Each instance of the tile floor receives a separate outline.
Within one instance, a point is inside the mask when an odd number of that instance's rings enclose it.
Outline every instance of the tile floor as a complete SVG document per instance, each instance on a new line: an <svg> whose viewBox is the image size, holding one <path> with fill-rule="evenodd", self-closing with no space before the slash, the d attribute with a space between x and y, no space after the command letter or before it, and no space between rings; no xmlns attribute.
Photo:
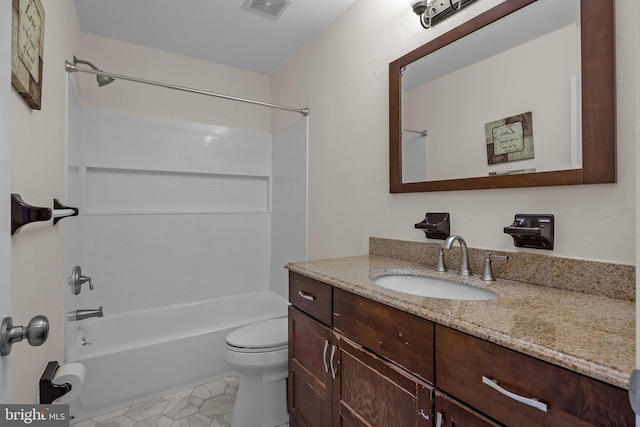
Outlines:
<svg viewBox="0 0 640 427"><path fill-rule="evenodd" d="M228 427L240 379L236 376L231 376L226 378L142 403L87 420L72 424L72 427ZM288 427L287 423L277 427Z"/></svg>

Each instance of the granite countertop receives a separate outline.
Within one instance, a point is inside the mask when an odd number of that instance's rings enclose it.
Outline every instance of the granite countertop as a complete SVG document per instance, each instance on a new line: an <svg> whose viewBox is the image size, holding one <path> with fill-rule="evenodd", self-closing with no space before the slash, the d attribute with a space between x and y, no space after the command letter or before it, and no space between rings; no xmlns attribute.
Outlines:
<svg viewBox="0 0 640 427"><path fill-rule="evenodd" d="M477 275L465 278L452 271L440 273L423 264L371 255L291 263L286 266L290 270L452 328L619 387L628 389L629 376L635 365L635 303L627 301L499 279L494 282L484 282ZM373 283L371 277L396 271L411 272L426 276L443 278L488 289L499 296L496 300L473 301L448 300L410 295L386 289Z"/></svg>

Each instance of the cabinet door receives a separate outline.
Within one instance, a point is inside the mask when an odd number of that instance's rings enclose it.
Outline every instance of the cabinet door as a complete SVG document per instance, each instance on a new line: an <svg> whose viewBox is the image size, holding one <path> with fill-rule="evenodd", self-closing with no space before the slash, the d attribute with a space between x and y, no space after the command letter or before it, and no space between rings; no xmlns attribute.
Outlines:
<svg viewBox="0 0 640 427"><path fill-rule="evenodd" d="M454 400L448 396L436 391L435 398L435 409L436 427L501 427L502 425L495 422L480 414L468 407Z"/></svg>
<svg viewBox="0 0 640 427"><path fill-rule="evenodd" d="M289 376L288 380L290 423L291 427L332 427L332 379L329 367L330 357L332 346L332 330L295 308L290 306L289 311Z"/></svg>
<svg viewBox="0 0 640 427"><path fill-rule="evenodd" d="M334 340L338 347L339 371L334 382L334 426L347 427L428 427L433 426L433 387L411 374L364 349L359 345L340 334L335 333Z"/></svg>

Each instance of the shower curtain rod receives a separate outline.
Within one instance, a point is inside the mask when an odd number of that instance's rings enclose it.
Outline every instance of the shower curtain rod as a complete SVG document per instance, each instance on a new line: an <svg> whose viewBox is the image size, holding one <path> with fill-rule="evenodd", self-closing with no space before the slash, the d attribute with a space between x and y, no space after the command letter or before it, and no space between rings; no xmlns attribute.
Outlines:
<svg viewBox="0 0 640 427"><path fill-rule="evenodd" d="M205 95L242 102L273 108L300 113L304 116L309 116L309 108L302 108L302 109L274 104L222 94L211 92L170 84L121 75L97 70L81 68L65 60L65 69L67 73L78 72L82 72L95 75L101 75L112 78L168 88L187 92Z"/></svg>

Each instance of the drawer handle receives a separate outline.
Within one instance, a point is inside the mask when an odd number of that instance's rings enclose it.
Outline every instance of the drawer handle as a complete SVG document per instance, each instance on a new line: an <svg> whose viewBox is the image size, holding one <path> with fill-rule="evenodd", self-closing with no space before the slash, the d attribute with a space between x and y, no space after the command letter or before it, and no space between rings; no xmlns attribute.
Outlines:
<svg viewBox="0 0 640 427"><path fill-rule="evenodd" d="M334 367L334 358L336 350L336 346L332 344L332 348L330 362L331 369L332 379L335 379L336 377L336 372L337 372Z"/></svg>
<svg viewBox="0 0 640 427"><path fill-rule="evenodd" d="M329 372L329 367L327 361L327 352L329 344L328 340L325 340L325 344L323 352L323 361L325 370L325 374Z"/></svg>
<svg viewBox="0 0 640 427"><path fill-rule="evenodd" d="M299 296L305 299L311 301L313 301L317 298L311 294L301 290L298 291Z"/></svg>
<svg viewBox="0 0 640 427"><path fill-rule="evenodd" d="M540 410L547 413L547 405L534 398L530 398L524 397L509 391L505 389L498 385L497 381L489 378L485 376L482 376L482 382L502 394L521 403L522 403Z"/></svg>

